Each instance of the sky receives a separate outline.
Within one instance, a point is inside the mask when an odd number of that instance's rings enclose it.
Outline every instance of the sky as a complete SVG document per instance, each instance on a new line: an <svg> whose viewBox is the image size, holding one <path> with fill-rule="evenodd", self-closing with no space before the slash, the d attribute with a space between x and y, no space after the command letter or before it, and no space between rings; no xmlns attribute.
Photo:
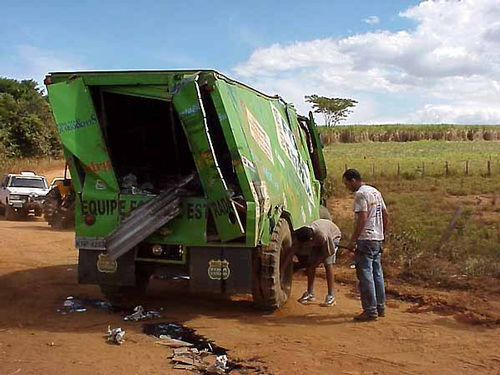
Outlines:
<svg viewBox="0 0 500 375"><path fill-rule="evenodd" d="M347 124L419 123L500 124L500 0L451 0L447 1L379 0L268 0L237 1L233 0L125 1L99 0L60 1L0 0L0 76L18 79L34 79L40 83L49 71L144 69L214 69L269 94L279 94L285 101L293 103L301 114L311 109L303 96L314 94L321 96L351 98L359 102L347 120Z"/></svg>

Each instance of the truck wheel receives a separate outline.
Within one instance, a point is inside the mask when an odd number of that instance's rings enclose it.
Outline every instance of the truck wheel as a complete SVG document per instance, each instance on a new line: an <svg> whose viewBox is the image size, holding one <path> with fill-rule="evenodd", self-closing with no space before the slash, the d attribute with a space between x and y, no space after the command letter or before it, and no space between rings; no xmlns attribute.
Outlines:
<svg viewBox="0 0 500 375"><path fill-rule="evenodd" d="M290 296L292 283L293 271L292 237L288 223L284 218L280 218L273 230L269 244L255 249L252 255L252 292L255 305L259 308L270 310L274 310L279 308L284 305Z"/></svg>
<svg viewBox="0 0 500 375"><path fill-rule="evenodd" d="M57 189L52 189L46 196L43 205L43 209L44 217L48 224L53 227L57 227L58 211L60 203L62 199L60 194Z"/></svg>
<svg viewBox="0 0 500 375"><path fill-rule="evenodd" d="M136 286L123 286L108 284L99 284L102 293L105 297L113 306L127 308L135 307L135 304L139 302L140 298L145 295L151 274L150 269L140 269L136 269Z"/></svg>
<svg viewBox="0 0 500 375"><path fill-rule="evenodd" d="M332 221L332 218L326 206L321 205L319 209L320 220L321 219L326 219Z"/></svg>
<svg viewBox="0 0 500 375"><path fill-rule="evenodd" d="M4 213L5 215L5 219L8 220L15 220L17 217L15 210L11 208L9 204L6 204Z"/></svg>

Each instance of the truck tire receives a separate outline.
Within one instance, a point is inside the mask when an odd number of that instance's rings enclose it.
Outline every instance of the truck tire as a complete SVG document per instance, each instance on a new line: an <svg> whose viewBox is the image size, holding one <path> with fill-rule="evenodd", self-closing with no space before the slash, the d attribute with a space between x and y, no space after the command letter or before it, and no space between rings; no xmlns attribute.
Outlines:
<svg viewBox="0 0 500 375"><path fill-rule="evenodd" d="M293 265L291 253L292 249L292 238L290 228L288 223L284 218L280 218L273 230L270 241L268 245L256 248L252 255L252 289L253 299L256 307L267 310L275 310L283 306L287 301L290 295L291 291L293 272Z"/></svg>
<svg viewBox="0 0 500 375"><path fill-rule="evenodd" d="M5 207L5 212L4 210L5 218L5 219L11 221L16 219L17 217L17 215L14 209L12 209L8 203L7 203Z"/></svg>
<svg viewBox="0 0 500 375"><path fill-rule="evenodd" d="M56 229L65 229L74 227L75 202L74 193L70 192L64 201L58 190L54 188L46 195L43 207L44 218L50 226Z"/></svg>

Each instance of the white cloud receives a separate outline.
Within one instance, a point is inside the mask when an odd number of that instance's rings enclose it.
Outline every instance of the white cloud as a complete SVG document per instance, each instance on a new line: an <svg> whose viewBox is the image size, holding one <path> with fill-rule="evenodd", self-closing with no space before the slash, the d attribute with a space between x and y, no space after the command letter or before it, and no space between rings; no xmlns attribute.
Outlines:
<svg viewBox="0 0 500 375"><path fill-rule="evenodd" d="M380 20L379 17L375 16L370 16L363 20L363 21L368 24L372 25L377 24L379 24Z"/></svg>
<svg viewBox="0 0 500 375"><path fill-rule="evenodd" d="M44 49L29 45L23 45L16 48L10 59L10 64L6 64L2 73L11 78L20 79L33 79L38 82L41 87L43 87L43 80L47 73L57 71L70 71L90 69L75 57L62 55L50 50Z"/></svg>
<svg viewBox="0 0 500 375"><path fill-rule="evenodd" d="M247 60L234 67L234 71L238 77L265 90L280 93L287 100L294 101L299 109L307 110L308 106L303 103L303 96L312 93L329 96L346 96L360 101L348 122L375 123L395 119L399 121L412 122L500 123L500 20L500 3L496 0L465 0L461 1L425 1L399 14L416 22L416 29L393 32L384 30L359 34L343 38L329 38L307 41L300 41L287 45L275 44L266 48L256 49Z"/></svg>

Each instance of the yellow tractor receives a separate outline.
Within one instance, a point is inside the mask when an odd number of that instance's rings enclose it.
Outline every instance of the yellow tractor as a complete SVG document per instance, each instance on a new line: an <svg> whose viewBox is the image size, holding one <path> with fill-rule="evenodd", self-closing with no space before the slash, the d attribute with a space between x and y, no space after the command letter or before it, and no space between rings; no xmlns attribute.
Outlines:
<svg viewBox="0 0 500 375"><path fill-rule="evenodd" d="M75 194L71 179L67 175L67 167L63 178L54 178L52 181L49 192L46 196L43 205L43 211L45 219L49 225L56 229L66 229L74 227L75 207Z"/></svg>

